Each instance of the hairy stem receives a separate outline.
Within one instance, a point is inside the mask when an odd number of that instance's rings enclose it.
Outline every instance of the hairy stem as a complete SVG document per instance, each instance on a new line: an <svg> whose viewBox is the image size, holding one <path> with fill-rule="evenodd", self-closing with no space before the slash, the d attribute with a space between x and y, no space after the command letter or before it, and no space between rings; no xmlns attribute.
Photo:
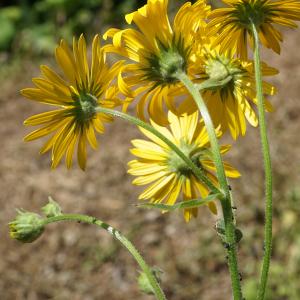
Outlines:
<svg viewBox="0 0 300 300"><path fill-rule="evenodd" d="M75 214L63 214L58 216L52 217L45 219L45 225L51 223L62 221L73 221L82 222L90 224L94 224L99 227L106 230L108 232L116 239L121 242L122 245L129 251L143 271L147 277L152 287L157 299L160 300L166 300L166 298L150 267L146 263L141 255L131 242L118 231L111 226L93 217L85 215Z"/></svg>
<svg viewBox="0 0 300 300"><path fill-rule="evenodd" d="M236 300L242 300L242 294L240 282L240 274L238 268L236 245L235 226L233 222L232 201L230 192L224 168L217 137L214 126L207 108L198 89L184 72L177 74L177 78L180 80L190 93L194 99L200 111L207 129L209 137L214 160L218 180L224 195L223 199L221 202L225 226L226 247L228 252L228 263L231 276L232 289L234 298Z"/></svg>
<svg viewBox="0 0 300 300"><path fill-rule="evenodd" d="M265 217L264 240L264 255L262 265L261 275L259 287L257 297L257 299L262 300L265 298L265 294L267 283L269 271L272 249L272 180L272 170L270 153L265 115L265 106L263 94L261 64L259 48L259 40L258 33L256 27L254 23L252 23L252 30L254 38L255 44L254 56L256 85L258 105L258 110L260 133L262 148L264 164L265 178Z"/></svg>

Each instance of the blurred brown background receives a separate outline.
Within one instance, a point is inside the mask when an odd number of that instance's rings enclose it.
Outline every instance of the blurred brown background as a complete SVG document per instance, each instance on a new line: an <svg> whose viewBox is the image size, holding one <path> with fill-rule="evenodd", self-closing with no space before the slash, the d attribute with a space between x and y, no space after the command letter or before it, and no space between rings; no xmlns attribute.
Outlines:
<svg viewBox="0 0 300 300"><path fill-rule="evenodd" d="M0 63L0 121L1 158L0 163L0 254L0 300L32 300L55 299L59 300L134 299L150 300L155 298L141 293L137 285L138 267L128 253L104 231L82 224L61 223L49 226L43 236L32 244L22 244L9 238L7 224L15 215L15 207L38 212L46 202L49 194L59 202L65 212L88 214L98 217L119 229L134 242L149 263L162 269L162 286L170 300L219 300L230 299L230 285L223 247L214 230L215 220L206 208L201 208L198 218L186 224L180 212L161 215L159 211L141 209L135 206L140 189L131 185L132 178L126 174L126 163L132 158L129 152L130 140L139 134L136 128L119 120L108 126L104 136L99 137L101 146L98 152L89 151L87 172L82 172L76 166L68 172L63 165L51 172L49 155L39 156L42 140L26 144L21 140L29 130L23 127L22 121L33 114L43 111L45 107L26 100L19 95L19 89L31 86L31 78L39 75L39 64L48 64L56 68L51 52L59 37L68 38L84 30L88 36L102 28L101 33L110 24L124 26L122 14L132 10L145 1L90 1L45 0L41 1L7 1L0 4ZM264 55L265 61L280 70L280 74L270 80L279 88L279 93L271 99L277 111L267 116L274 169L274 240L273 258L268 296L269 300L300 299L300 222L300 137L300 84L299 30L284 32L285 39L280 56L268 51ZM239 247L240 265L246 300L255 299L257 276L263 251L263 173L258 129L248 127L247 135L235 143L227 158L243 174L242 178L231 182L237 208L237 222L244 235ZM35 32L43 26L51 28L43 32ZM3 28L9 28L5 41Z"/></svg>

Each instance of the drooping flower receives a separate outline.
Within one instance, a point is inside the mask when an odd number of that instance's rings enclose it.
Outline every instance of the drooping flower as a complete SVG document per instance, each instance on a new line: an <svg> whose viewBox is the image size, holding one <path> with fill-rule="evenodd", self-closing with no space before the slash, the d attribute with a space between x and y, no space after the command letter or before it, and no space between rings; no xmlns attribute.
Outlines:
<svg viewBox="0 0 300 300"><path fill-rule="evenodd" d="M293 28L297 27L295 21L300 21L300 0L221 0L230 7L216 9L212 11L209 17L211 20L209 24L209 31L211 35L219 34L213 46L221 43L221 51L232 49L236 50L239 57L247 60L247 40L250 39L250 46L253 46L253 39L251 25L253 21L258 30L261 43L268 48L270 48L279 54L280 52L280 43L283 39L280 31L274 27L274 24Z"/></svg>
<svg viewBox="0 0 300 300"><path fill-rule="evenodd" d="M185 72L192 77L192 70L197 63L197 58L193 53L193 48L195 44L194 36L208 14L210 7L206 5L204 0L198 0L193 5L189 2L185 3L176 14L172 27L169 20L167 10L168 4L168 0L148 0L147 4L133 13L126 15L126 20L128 24L134 23L138 29L129 28L122 30L113 28L108 30L104 36L105 39L110 38L113 42L105 47L106 51L116 53L130 60L129 64L125 65L119 75L118 84L121 91L128 97L125 108L134 99L139 97L139 101L137 107L137 114L141 119L145 119L144 108L148 107L148 113L155 122L161 125L167 125L167 118L164 112L164 104L175 113L177 109L168 96L169 90L181 84L176 77L176 72ZM121 73L125 74L124 79Z"/></svg>
<svg viewBox="0 0 300 300"><path fill-rule="evenodd" d="M63 72L65 79L59 75L46 65L41 66L42 78L34 78L33 81L36 87L23 89L21 92L27 98L45 104L60 107L56 110L52 110L39 114L33 116L25 120L24 124L33 126L40 125L40 128L32 132L25 137L25 141L31 141L43 137L47 135L51 135L40 151L40 153L44 153L52 149L52 168L56 168L64 155L67 168L72 167L73 155L76 145L79 166L84 170L86 166L87 155L86 151L87 141L94 150L98 147L95 131L102 134L104 131L104 123L113 121L111 117L102 113L97 113L94 109L98 106L102 106L108 108L113 108L121 104L121 101L117 98L118 90L116 86L110 85L118 72L123 62L119 62L110 67L105 63L105 53L100 46L99 37L97 34L93 39L91 65L89 66L86 50L86 42L82 35L78 41L74 38L73 43L73 53L64 40L61 41L55 52L57 62Z"/></svg>
<svg viewBox="0 0 300 300"><path fill-rule="evenodd" d="M9 223L10 238L18 240L24 243L30 243L34 241L40 237L44 231L45 224L43 218L39 215L35 213L29 212L22 210L17 210L17 215L14 220Z"/></svg>
<svg viewBox="0 0 300 300"><path fill-rule="evenodd" d="M254 65L253 61L239 59L234 56L233 51L220 52L220 47L212 47L212 39L208 39L205 44L201 49L201 62L198 66L197 74L197 78L202 81L207 80L222 80L229 78L231 79L222 85L206 89L201 92L208 108L212 119L216 127L220 125L222 132L229 130L235 140L240 135L245 135L246 129L246 120L253 126L258 126L258 120L252 105L257 105L255 81ZM192 97L188 95L177 110L182 113L185 112L192 113L198 109ZM270 83L263 81L263 91L265 95L274 95L277 89ZM271 76L277 74L277 70L262 63L262 72L264 76ZM265 103L266 111L272 111L272 106L266 98ZM173 96L181 95L183 91L178 91L174 92Z"/></svg>
<svg viewBox="0 0 300 300"><path fill-rule="evenodd" d="M130 152L138 158L129 162L129 173L137 177L132 183L136 185L149 185L139 197L142 200L149 200L156 203L164 202L172 206L181 195L184 200L194 199L207 196L209 192L208 188L199 180L195 176L178 155L163 142L155 136L144 129L140 128L141 131L150 141L138 139L132 141L134 148ZM151 121L152 126L153 126L182 150L204 173L214 184L218 185L217 180L214 174L216 169L211 157L210 145L208 135L203 123L198 121L198 111L190 115L185 114L179 118L169 111L168 116L170 129L162 127ZM227 163L224 162L226 176L235 178L240 176L239 172ZM196 207L191 209L186 209L184 213L185 220L189 221L193 216L196 217L198 211ZM216 206L214 202L209 202L209 207L212 212L216 214ZM230 146L226 145L221 147L221 151L223 154L229 150Z"/></svg>

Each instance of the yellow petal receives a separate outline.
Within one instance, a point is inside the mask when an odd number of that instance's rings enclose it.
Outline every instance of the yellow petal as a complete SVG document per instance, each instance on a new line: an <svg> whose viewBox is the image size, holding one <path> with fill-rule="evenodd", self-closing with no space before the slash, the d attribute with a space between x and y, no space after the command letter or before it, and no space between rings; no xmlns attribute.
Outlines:
<svg viewBox="0 0 300 300"><path fill-rule="evenodd" d="M85 170L86 166L87 155L86 150L86 134L84 130L82 130L79 137L78 148L77 154L78 158L78 161L79 165L82 170Z"/></svg>
<svg viewBox="0 0 300 300"><path fill-rule="evenodd" d="M146 176L140 176L134 179L132 182L135 185L145 185L157 180L160 178L167 176L167 173L164 171L159 171L161 172L156 172L152 174L144 175Z"/></svg>
<svg viewBox="0 0 300 300"><path fill-rule="evenodd" d="M70 141L66 151L66 156L65 160L67 168L70 169L72 167L73 159L73 155L77 139L78 135L76 134L75 133ZM73 130L76 131L76 130L77 129Z"/></svg>
<svg viewBox="0 0 300 300"><path fill-rule="evenodd" d="M170 181L174 178L175 174L170 174L170 175L162 177L146 189L139 197L139 199L149 199L153 197L155 198L155 195L160 189L169 184Z"/></svg>
<svg viewBox="0 0 300 300"><path fill-rule="evenodd" d="M65 153L70 141L72 140L74 134L74 130L76 126L75 122L71 123L67 124L55 141L53 146L52 155L52 168L56 168Z"/></svg>
<svg viewBox="0 0 300 300"><path fill-rule="evenodd" d="M151 150L147 150L143 149L143 150L135 148L133 149L131 149L130 152L134 155L141 158L152 160L161 161L165 161L168 157L166 153Z"/></svg>
<svg viewBox="0 0 300 300"><path fill-rule="evenodd" d="M98 144L95 134L94 129L91 123L90 123L86 125L85 126L85 127L87 139L89 143L93 149L97 149L98 148Z"/></svg>

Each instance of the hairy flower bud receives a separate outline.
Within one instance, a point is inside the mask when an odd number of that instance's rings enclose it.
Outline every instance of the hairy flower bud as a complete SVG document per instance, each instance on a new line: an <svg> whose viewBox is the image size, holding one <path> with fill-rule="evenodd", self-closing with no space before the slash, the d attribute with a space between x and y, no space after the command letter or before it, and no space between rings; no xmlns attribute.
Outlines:
<svg viewBox="0 0 300 300"><path fill-rule="evenodd" d="M62 212L61 208L57 202L56 202L49 196L48 200L49 200L48 204L46 204L43 208L42 206L42 211L47 218L58 216L62 214Z"/></svg>
<svg viewBox="0 0 300 300"><path fill-rule="evenodd" d="M43 220L41 216L35 213L23 211L21 210L17 210L18 213L16 217L13 221L9 223L10 234L11 238L18 240L25 243L30 243L34 241L43 233L44 229L44 224Z"/></svg>

